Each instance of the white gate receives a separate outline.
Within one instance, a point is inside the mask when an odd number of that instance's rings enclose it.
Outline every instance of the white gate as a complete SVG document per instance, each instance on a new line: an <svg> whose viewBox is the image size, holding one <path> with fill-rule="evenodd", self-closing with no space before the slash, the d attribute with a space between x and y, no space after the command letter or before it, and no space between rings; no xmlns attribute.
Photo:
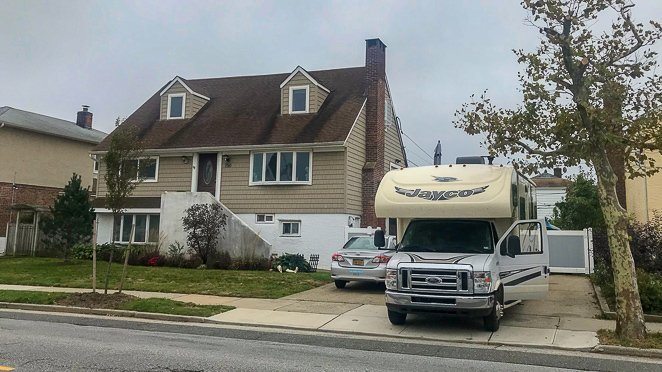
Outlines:
<svg viewBox="0 0 662 372"><path fill-rule="evenodd" d="M556 273L568 273L589 274L594 272L592 228L581 230L548 230L550 266L551 272Z"/></svg>

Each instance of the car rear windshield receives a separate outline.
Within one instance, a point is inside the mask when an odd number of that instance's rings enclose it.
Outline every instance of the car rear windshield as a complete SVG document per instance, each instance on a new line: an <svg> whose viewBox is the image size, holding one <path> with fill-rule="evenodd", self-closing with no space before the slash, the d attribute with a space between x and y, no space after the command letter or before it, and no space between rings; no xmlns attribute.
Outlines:
<svg viewBox="0 0 662 372"><path fill-rule="evenodd" d="M343 249L350 250L378 250L378 247L374 246L374 241L372 237L353 237L346 243Z"/></svg>
<svg viewBox="0 0 662 372"><path fill-rule="evenodd" d="M450 253L493 253L494 249L494 243L493 234L490 223L486 221L460 220L415 220L410 223L403 237L399 251L406 252L427 252Z"/></svg>

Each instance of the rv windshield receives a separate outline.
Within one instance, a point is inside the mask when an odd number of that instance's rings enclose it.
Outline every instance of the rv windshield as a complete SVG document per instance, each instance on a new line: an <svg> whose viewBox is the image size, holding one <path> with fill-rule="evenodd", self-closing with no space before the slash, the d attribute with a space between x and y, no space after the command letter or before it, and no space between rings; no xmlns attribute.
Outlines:
<svg viewBox="0 0 662 372"><path fill-rule="evenodd" d="M486 221L462 220L414 220L408 226L402 240L399 250L403 252L425 252L448 253L473 253L488 254L494 252L494 242L493 235L490 223Z"/></svg>

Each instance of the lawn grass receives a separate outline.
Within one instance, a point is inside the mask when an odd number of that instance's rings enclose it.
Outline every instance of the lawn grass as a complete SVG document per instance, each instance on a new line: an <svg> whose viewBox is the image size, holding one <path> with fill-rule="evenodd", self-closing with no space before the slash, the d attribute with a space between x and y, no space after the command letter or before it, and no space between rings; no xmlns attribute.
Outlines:
<svg viewBox="0 0 662 372"><path fill-rule="evenodd" d="M207 317L234 309L234 307L217 305L200 305L159 298L148 298L144 299L122 294L113 294L107 295L87 293L68 293L29 291L6 290L0 290L0 302L20 303L50 305L61 305L108 309L113 309L166 314Z"/></svg>
<svg viewBox="0 0 662 372"><path fill-rule="evenodd" d="M160 313L191 316L207 317L234 309L234 307L218 305L200 305L159 298L150 298L146 299L135 299L125 303L118 307L118 309L142 312Z"/></svg>
<svg viewBox="0 0 662 372"><path fill-rule="evenodd" d="M278 298L311 289L331 282L329 272L305 273L284 273L264 271L220 270L207 270L160 267L128 266L124 289L161 292L205 294L224 296L265 298ZM0 284L33 285L62 287L91 288L92 261L82 260L72 260L65 263L61 259L47 258L15 258L5 257L0 259ZM109 288L117 288L122 269L121 264L113 264L109 281ZM103 285L103 277L105 273L107 262L99 262L97 282L99 287Z"/></svg>
<svg viewBox="0 0 662 372"><path fill-rule="evenodd" d="M2 290L0 290L0 302L22 303L50 305L55 304L57 301L67 297L67 293L42 292L34 291L3 290Z"/></svg>
<svg viewBox="0 0 662 372"><path fill-rule="evenodd" d="M648 348L658 349L662 349L662 333L658 332L649 332L647 336L644 340L640 341L634 341L632 342L624 340L619 339L616 335L614 331L602 329L597 332L601 344L614 345L650 349Z"/></svg>

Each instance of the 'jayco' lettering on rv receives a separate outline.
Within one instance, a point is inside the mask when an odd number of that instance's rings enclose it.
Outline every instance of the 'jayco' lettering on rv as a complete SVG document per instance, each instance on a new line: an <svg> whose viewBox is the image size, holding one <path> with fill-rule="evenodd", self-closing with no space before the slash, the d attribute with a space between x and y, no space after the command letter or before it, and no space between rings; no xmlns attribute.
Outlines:
<svg viewBox="0 0 662 372"><path fill-rule="evenodd" d="M422 190L419 188L413 190L411 189L406 189L395 186L396 193L409 197L417 197L428 200L434 201L451 199L457 197L463 198L482 193L489 187L485 186L472 189L441 191L434 191Z"/></svg>

